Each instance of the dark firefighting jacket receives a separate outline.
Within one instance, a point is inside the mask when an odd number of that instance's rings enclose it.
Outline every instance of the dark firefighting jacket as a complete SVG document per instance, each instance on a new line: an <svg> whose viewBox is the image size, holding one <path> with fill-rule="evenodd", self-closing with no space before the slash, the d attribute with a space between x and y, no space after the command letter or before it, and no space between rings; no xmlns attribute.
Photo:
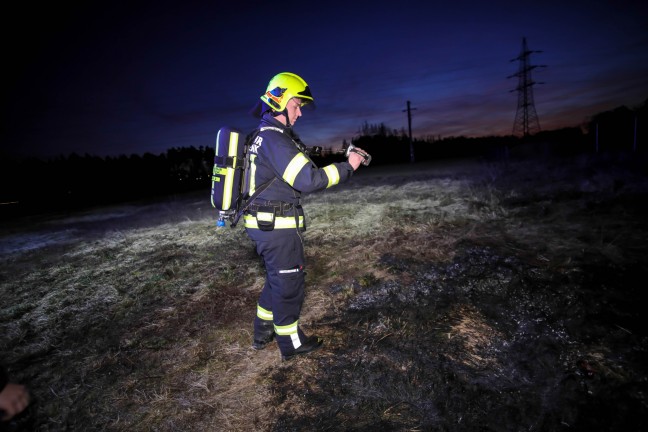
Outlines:
<svg viewBox="0 0 648 432"><path fill-rule="evenodd" d="M256 197L244 218L245 227L266 230L288 228L303 227L303 211L298 218L293 217L295 209L301 211L300 198L302 194L322 190L347 180L353 175L353 168L347 161L331 164L319 169L307 155L305 146L291 128L287 127L268 114L262 118L258 133L250 145L250 164L246 181L249 196L253 196L257 189L262 190Z"/></svg>

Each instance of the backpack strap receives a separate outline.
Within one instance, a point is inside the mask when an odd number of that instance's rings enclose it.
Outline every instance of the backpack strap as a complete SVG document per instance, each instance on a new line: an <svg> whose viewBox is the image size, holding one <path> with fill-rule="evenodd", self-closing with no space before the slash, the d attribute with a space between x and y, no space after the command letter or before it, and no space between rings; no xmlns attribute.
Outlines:
<svg viewBox="0 0 648 432"><path fill-rule="evenodd" d="M244 167L244 161L242 161L237 158L236 163L234 161L235 158L231 156L214 156L214 164L221 167L228 167L237 169Z"/></svg>

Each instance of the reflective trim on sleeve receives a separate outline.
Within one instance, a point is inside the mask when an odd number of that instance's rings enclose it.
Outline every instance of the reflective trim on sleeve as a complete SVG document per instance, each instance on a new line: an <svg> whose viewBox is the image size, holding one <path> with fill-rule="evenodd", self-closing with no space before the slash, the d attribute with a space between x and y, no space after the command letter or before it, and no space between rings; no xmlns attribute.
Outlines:
<svg viewBox="0 0 648 432"><path fill-rule="evenodd" d="M297 228L295 218L294 216L289 216L287 217L276 217L274 223L274 229L280 229ZM249 228L258 229L256 217L252 215L246 214L244 217L244 227ZM299 228L303 228L304 224L303 216L299 216Z"/></svg>
<svg viewBox="0 0 648 432"><path fill-rule="evenodd" d="M280 326L274 325L275 331L276 334L280 336L289 336L295 334L295 336L298 332L298 320L293 323L288 325L282 326Z"/></svg>
<svg viewBox="0 0 648 432"><path fill-rule="evenodd" d="M273 315L272 311L269 311L265 309L259 305L257 305L257 315L260 319L268 321L272 321L273 319Z"/></svg>
<svg viewBox="0 0 648 432"><path fill-rule="evenodd" d="M286 168L282 176L285 181L292 187L296 178L296 177L301 170L309 161L307 157L302 153L298 153L291 161Z"/></svg>
<svg viewBox="0 0 648 432"><path fill-rule="evenodd" d="M327 188L336 185L340 182L340 177L339 172L336 166L334 165L329 165L323 168L328 178L328 183Z"/></svg>

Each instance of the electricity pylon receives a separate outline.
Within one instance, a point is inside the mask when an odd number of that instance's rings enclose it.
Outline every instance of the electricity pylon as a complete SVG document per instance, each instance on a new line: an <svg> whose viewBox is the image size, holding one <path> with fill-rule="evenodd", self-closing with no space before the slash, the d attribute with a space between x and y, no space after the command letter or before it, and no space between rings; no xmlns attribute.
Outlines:
<svg viewBox="0 0 648 432"><path fill-rule="evenodd" d="M525 137L535 132L540 132L540 126L538 116L535 108L533 92L533 85L538 84L544 84L541 82L535 83L531 76L531 71L538 67L547 67L544 65L530 65L530 55L533 53L540 53L543 51L532 51L527 48L526 36L522 39L522 49L518 57L510 61L519 61L519 67L518 72L506 78L518 77L518 86L510 92L518 91L518 98L517 109L513 127L513 135L521 134Z"/></svg>

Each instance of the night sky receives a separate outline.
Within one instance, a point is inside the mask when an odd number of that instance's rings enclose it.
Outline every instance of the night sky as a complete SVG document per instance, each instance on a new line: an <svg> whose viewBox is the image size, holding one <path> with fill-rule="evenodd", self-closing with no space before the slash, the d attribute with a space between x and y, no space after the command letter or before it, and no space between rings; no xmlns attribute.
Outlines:
<svg viewBox="0 0 648 432"><path fill-rule="evenodd" d="M393 129L407 128L406 101L411 100L414 137L510 135L517 105L516 78L506 78L516 72L523 36L531 49L543 51L532 55L531 64L548 66L533 70L533 80L545 83L534 86L535 105L543 131L582 124L591 115L623 105L633 109L648 97L648 1L450 1L344 1L318 2L267 1L139 2L90 2L73 6L27 4L3 12L2 152L46 157L71 154L109 156L165 152L170 147L213 146L218 127L229 125L249 132L257 123L248 113L274 74L284 71L298 73L310 84L318 109L306 112L295 128L307 145L337 147L358 134L362 123L384 124Z"/></svg>

